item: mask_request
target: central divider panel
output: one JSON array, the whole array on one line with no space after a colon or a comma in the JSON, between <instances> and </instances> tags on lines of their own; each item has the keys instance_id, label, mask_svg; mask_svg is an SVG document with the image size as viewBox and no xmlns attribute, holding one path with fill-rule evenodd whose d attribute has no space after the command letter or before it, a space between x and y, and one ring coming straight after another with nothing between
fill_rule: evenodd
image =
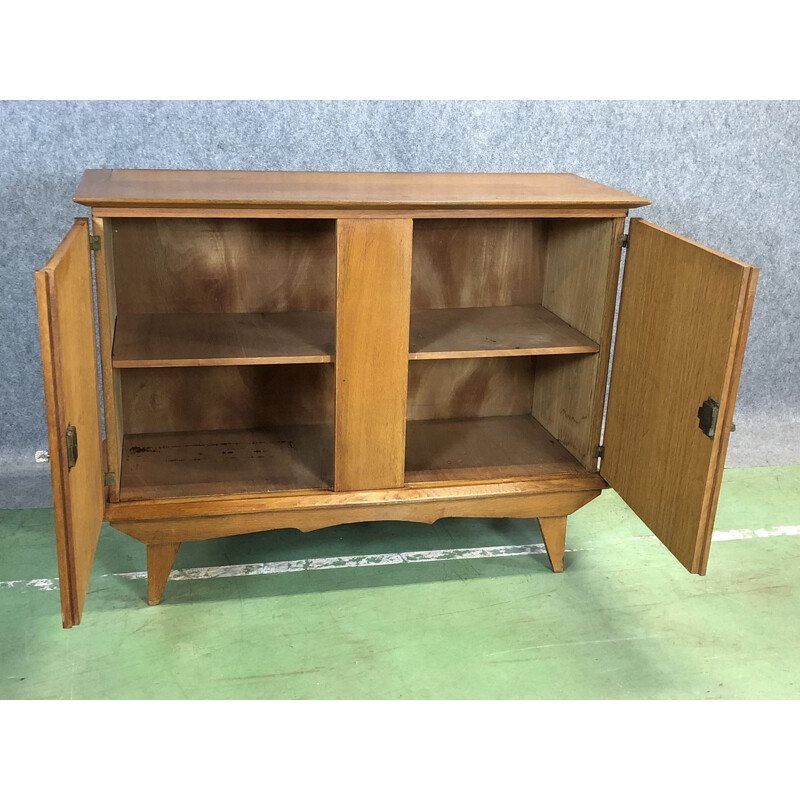
<instances>
[{"instance_id":1,"label":"central divider panel","mask_svg":"<svg viewBox=\"0 0 800 800\"><path fill-rule=\"evenodd\" d=\"M412 249L412 219L337 219L337 310L335 431L335 487L337 491L393 488L402 486L404 482L406 411Z\"/></svg>"}]
</instances>

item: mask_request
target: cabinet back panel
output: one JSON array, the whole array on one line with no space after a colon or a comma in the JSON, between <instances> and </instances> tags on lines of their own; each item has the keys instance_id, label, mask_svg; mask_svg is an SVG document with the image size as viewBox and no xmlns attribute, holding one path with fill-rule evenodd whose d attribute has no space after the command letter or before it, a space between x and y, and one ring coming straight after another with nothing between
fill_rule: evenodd
<instances>
[{"instance_id":1,"label":"cabinet back panel","mask_svg":"<svg viewBox=\"0 0 800 800\"><path fill-rule=\"evenodd\" d=\"M114 261L118 313L215 313L305 311L335 311L336 259L335 225L333 220L188 219L118 219L106 221L113 230Z\"/></svg>"},{"instance_id":2,"label":"cabinet back panel","mask_svg":"<svg viewBox=\"0 0 800 800\"><path fill-rule=\"evenodd\" d=\"M297 365L240 366L132 369L121 370L125 434L256 428L278 425L333 423L334 373L333 364L302 364Z\"/></svg>"},{"instance_id":3,"label":"cabinet back panel","mask_svg":"<svg viewBox=\"0 0 800 800\"><path fill-rule=\"evenodd\" d=\"M542 274L544 251L544 221L533 219L416 219L414 223L412 269L412 309L457 308L540 304L542 296Z\"/></svg>"},{"instance_id":4,"label":"cabinet back panel","mask_svg":"<svg viewBox=\"0 0 800 800\"><path fill-rule=\"evenodd\" d=\"M511 358L480 358L409 362L407 416L408 420L485 417L530 414L533 383L533 357L515 357Z\"/></svg>"}]
</instances>

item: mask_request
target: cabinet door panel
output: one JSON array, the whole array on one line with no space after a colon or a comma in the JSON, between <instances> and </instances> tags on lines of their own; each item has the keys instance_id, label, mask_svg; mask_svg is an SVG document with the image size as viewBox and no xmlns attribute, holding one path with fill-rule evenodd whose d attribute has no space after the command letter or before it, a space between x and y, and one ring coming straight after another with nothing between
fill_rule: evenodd
<instances>
[{"instance_id":1,"label":"cabinet door panel","mask_svg":"<svg viewBox=\"0 0 800 800\"><path fill-rule=\"evenodd\" d=\"M35 275L41 345L52 481L63 626L68 628L80 622L104 510L104 472L100 423L94 316L87 220L77 220L48 263Z\"/></svg>"},{"instance_id":2,"label":"cabinet door panel","mask_svg":"<svg viewBox=\"0 0 800 800\"><path fill-rule=\"evenodd\" d=\"M335 490L349 490L393 488L403 485L404 477L411 271L412 220L408 219L340 219L337 223L337 314L335 436Z\"/></svg>"},{"instance_id":3,"label":"cabinet door panel","mask_svg":"<svg viewBox=\"0 0 800 800\"><path fill-rule=\"evenodd\" d=\"M757 270L641 220L632 220L624 273L604 439L605 451L600 470L603 477L690 572L705 574L717 502L757 279ZM698 412L709 399L719 407L712 413L713 403L706 406L709 417L716 413L716 428L712 437L702 430Z\"/></svg>"}]
</instances>

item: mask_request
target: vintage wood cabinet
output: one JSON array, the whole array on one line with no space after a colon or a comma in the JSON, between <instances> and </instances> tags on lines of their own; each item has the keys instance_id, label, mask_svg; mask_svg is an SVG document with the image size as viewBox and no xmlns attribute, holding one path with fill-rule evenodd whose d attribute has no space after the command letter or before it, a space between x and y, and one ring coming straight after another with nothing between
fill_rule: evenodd
<instances>
[{"instance_id":1,"label":"vintage wood cabinet","mask_svg":"<svg viewBox=\"0 0 800 800\"><path fill-rule=\"evenodd\" d=\"M91 208L92 220L79 219L36 279L48 421L63 621L67 628L80 621L102 520L147 544L148 600L159 602L180 543L270 529L312 529L357 521L392 519L430 522L449 516L538 518L552 567L562 571L567 516L611 485L688 571L704 574L758 271L650 224L625 216L647 200L568 174L374 174L88 170L74 200ZM91 260L94 255L105 431L101 437ZM621 255L627 246L610 389L606 392Z\"/></svg>"}]
</instances>

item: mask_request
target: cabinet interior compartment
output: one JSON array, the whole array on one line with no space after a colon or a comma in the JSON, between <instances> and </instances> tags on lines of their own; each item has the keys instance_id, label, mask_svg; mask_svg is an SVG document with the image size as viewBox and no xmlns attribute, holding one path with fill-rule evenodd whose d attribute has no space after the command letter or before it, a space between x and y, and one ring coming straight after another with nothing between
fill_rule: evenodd
<instances>
[{"instance_id":1,"label":"cabinet interior compartment","mask_svg":"<svg viewBox=\"0 0 800 800\"><path fill-rule=\"evenodd\" d=\"M582 474L586 471L568 451L534 418L531 413L536 359L529 356L516 358L475 358L409 362L406 444L406 483L489 480L532 477L554 474Z\"/></svg>"},{"instance_id":2,"label":"cabinet interior compartment","mask_svg":"<svg viewBox=\"0 0 800 800\"><path fill-rule=\"evenodd\" d=\"M333 362L335 353L336 255L334 220L118 218L110 225L117 314L112 360L114 368Z\"/></svg>"},{"instance_id":3,"label":"cabinet interior compartment","mask_svg":"<svg viewBox=\"0 0 800 800\"><path fill-rule=\"evenodd\" d=\"M332 364L295 364L287 365L125 369L120 371L124 432L119 499L123 500L331 488L333 480L333 424L334 380Z\"/></svg>"},{"instance_id":4,"label":"cabinet interior compartment","mask_svg":"<svg viewBox=\"0 0 800 800\"><path fill-rule=\"evenodd\" d=\"M517 478L596 472L619 257L615 237L621 223L612 219L432 219L415 221L412 277L406 456L406 483Z\"/></svg>"},{"instance_id":5,"label":"cabinet interior compartment","mask_svg":"<svg viewBox=\"0 0 800 800\"><path fill-rule=\"evenodd\" d=\"M335 221L331 220L247 219L115 218L105 221L106 290L114 326L111 360L118 452L119 500L128 500L331 488L333 480L333 427L336 283Z\"/></svg>"}]
</instances>

